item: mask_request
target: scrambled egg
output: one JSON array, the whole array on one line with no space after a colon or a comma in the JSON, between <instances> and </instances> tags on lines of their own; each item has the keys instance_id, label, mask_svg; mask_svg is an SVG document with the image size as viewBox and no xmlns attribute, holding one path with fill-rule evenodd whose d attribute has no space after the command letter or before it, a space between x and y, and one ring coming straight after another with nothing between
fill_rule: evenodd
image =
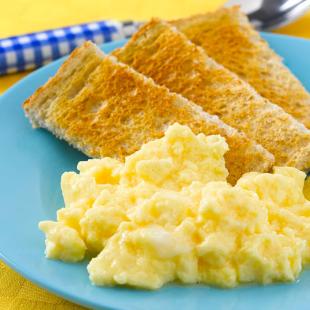
<instances>
[{"instance_id":1,"label":"scrambled egg","mask_svg":"<svg viewBox=\"0 0 310 310\"><path fill-rule=\"evenodd\" d=\"M93 257L88 266L90 280L97 285L128 285L156 290L167 282L176 281L187 283L200 282L223 287L234 287L240 283L257 282L266 284L275 281L293 281L310 261L310 202L303 196L304 173L293 168L284 167L275 169L273 174L252 172L244 175L234 187L225 181L228 173L225 167L224 154L229 149L223 137L217 136L194 135L188 127L175 124L166 131L164 138L147 143L137 152L126 158L125 163L109 158L87 160L78 164L79 174L68 172L63 174L61 184L66 207L57 212L57 222L48 221L40 222L39 227L46 235L46 256L51 258L75 262L83 259L87 250Z\"/></svg>"},{"instance_id":2,"label":"scrambled egg","mask_svg":"<svg viewBox=\"0 0 310 310\"><path fill-rule=\"evenodd\" d=\"M305 182L304 189L304 193L305 197L309 200L310 198L310 176L308 176Z\"/></svg>"}]
</instances>

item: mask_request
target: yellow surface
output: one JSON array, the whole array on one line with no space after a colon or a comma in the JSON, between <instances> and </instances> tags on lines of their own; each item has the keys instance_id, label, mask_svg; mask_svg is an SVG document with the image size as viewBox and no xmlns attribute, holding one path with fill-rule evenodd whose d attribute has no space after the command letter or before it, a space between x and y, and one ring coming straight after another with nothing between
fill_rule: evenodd
<instances>
[{"instance_id":1,"label":"yellow surface","mask_svg":"<svg viewBox=\"0 0 310 310\"><path fill-rule=\"evenodd\" d=\"M174 18L211 10L215 9L222 4L224 0L131 0L124 1L118 0L46 0L42 1L34 0L0 0L0 37L4 37L24 33L77 23L108 18L123 19L135 19L144 20L152 16L158 16L164 18ZM17 274L0 261L0 309L19 309L23 310L42 309L81 309L52 295L32 284ZM295 23L280 30L277 32L310 38L310 12ZM27 74L23 73L0 77L0 94Z\"/></svg>"},{"instance_id":2,"label":"yellow surface","mask_svg":"<svg viewBox=\"0 0 310 310\"><path fill-rule=\"evenodd\" d=\"M61 184L65 207L57 210L57 221L41 221L39 227L45 233L46 257L74 263L83 260L87 249L93 256L87 267L91 282L98 286L125 285L157 290L167 283L177 281L187 284L203 283L223 287L234 287L242 283L255 282L266 284L277 281L294 281L310 260L310 239L308 226L310 203L303 196L305 173L291 167L274 167L274 173L249 173L240 178L234 187L226 182L228 174L225 164L224 155L228 149L225 139L219 135L207 136L203 134L196 135L187 127L176 123L168 128L164 137L144 144L142 148L126 158L124 163L112 158L94 159L79 162L77 166L79 173L66 172L62 175Z\"/></svg>"}]
</instances>

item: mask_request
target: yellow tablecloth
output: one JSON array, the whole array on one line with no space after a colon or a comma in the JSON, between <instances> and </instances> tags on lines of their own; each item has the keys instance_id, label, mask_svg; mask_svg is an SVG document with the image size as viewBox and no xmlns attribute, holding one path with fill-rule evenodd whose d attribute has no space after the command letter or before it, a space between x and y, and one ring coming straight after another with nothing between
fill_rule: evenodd
<instances>
[{"instance_id":1,"label":"yellow tablecloth","mask_svg":"<svg viewBox=\"0 0 310 310\"><path fill-rule=\"evenodd\" d=\"M225 2L224 0L115 0L8 0L10 1L0 0L0 37L5 37L35 31L49 29L54 27L70 25L85 22L104 19L128 19L145 20L151 17L155 16L168 19L186 16L215 9ZM40 288L20 276L0 261L0 309L37 310L43 309L47 310L51 309L82 309L82 308L55 296ZM276 32L310 38L310 12L302 18L292 24L277 31ZM0 93L4 91L28 73L21 73L7 76L0 77Z\"/></svg>"}]
</instances>

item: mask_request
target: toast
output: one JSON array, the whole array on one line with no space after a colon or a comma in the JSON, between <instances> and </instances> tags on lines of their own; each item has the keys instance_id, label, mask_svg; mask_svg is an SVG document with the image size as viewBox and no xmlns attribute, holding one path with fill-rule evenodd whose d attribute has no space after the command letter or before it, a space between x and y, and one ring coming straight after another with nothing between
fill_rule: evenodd
<instances>
[{"instance_id":1,"label":"toast","mask_svg":"<svg viewBox=\"0 0 310 310\"><path fill-rule=\"evenodd\" d=\"M275 156L276 165L283 166L292 166L304 170L310 167L310 131L281 108L261 96L246 82L242 80L235 74L218 64L205 53L203 49L190 42L185 36L174 27L165 22L155 19L144 25L125 45L113 53L120 61L128 64L138 71L152 78L155 82L168 88L172 91L178 93L199 105L208 113L218 116L225 123L244 132L247 136L263 146Z\"/></svg>"},{"instance_id":2,"label":"toast","mask_svg":"<svg viewBox=\"0 0 310 310\"><path fill-rule=\"evenodd\" d=\"M152 79L146 77L124 64L118 62L115 57L106 55L90 43L86 43L72 54L55 75L47 84L35 92L23 105L25 112L34 126L39 126L47 129L91 157L101 157L108 156L121 159L139 149L141 145L149 141L163 136L167 127L176 122L188 126L196 133L202 132L208 135L213 134L219 134L225 137L230 149L225 155L226 163L229 173L229 181L233 183L244 173L250 171L268 171L273 163L273 156L261 146L250 140L243 134L227 125L214 116L209 115L199 107L180 95L169 92L167 88L156 85ZM95 61L100 57L100 63L94 67L93 71L85 74L84 65L78 60L85 58L85 53L93 53ZM64 86L55 90L53 86L57 84Z\"/></svg>"},{"instance_id":3,"label":"toast","mask_svg":"<svg viewBox=\"0 0 310 310\"><path fill-rule=\"evenodd\" d=\"M46 84L41 87L29 98L25 102L23 106L34 128L41 127L45 127L45 123L47 119L47 113L54 103L64 94L66 94L66 99L68 100L76 95L84 86L87 79L96 67L100 64L104 57L103 53L93 44L89 42L85 42L80 48L76 48L71 54L69 59L60 67L56 75L49 79Z\"/></svg>"},{"instance_id":4,"label":"toast","mask_svg":"<svg viewBox=\"0 0 310 310\"><path fill-rule=\"evenodd\" d=\"M274 103L280 106L287 112L291 114L308 128L310 128L310 95L298 80L282 62L282 59L269 47L267 43L251 25L246 15L242 13L238 6L230 8L222 8L213 12L171 22L190 39L194 43L204 48L208 55L227 68L237 74L255 88L257 92Z\"/></svg>"}]
</instances>

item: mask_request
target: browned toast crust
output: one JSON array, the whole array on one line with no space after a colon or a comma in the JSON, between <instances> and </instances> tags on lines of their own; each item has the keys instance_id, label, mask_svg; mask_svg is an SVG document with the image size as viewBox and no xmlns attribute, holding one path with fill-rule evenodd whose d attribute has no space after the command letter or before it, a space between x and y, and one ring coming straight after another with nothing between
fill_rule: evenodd
<instances>
[{"instance_id":1,"label":"browned toast crust","mask_svg":"<svg viewBox=\"0 0 310 310\"><path fill-rule=\"evenodd\" d=\"M253 86L260 94L281 107L301 122L308 128L310 128L310 95L298 80L282 62L282 59L269 47L267 43L251 25L246 16L237 7L219 9L218 11L199 15L175 21L172 23L180 29L194 43L204 48L208 55L227 68L237 74L243 79Z\"/></svg>"},{"instance_id":2,"label":"browned toast crust","mask_svg":"<svg viewBox=\"0 0 310 310\"><path fill-rule=\"evenodd\" d=\"M277 165L288 165L303 169L310 167L310 131L282 109L261 96L247 83L206 55L204 50L192 43L181 33L177 29L162 21L155 19L142 27L129 41L125 46L114 52L115 56L121 61L131 66L140 72L154 79L156 83L167 87L171 90L180 94L199 105L207 112L218 116L227 124L244 132L249 138L253 139L270 151L275 157Z\"/></svg>"},{"instance_id":3,"label":"browned toast crust","mask_svg":"<svg viewBox=\"0 0 310 310\"><path fill-rule=\"evenodd\" d=\"M208 134L220 134L226 138L230 148L226 155L227 167L230 173L229 180L234 182L244 173L250 171L268 171L273 163L273 156L260 146L236 130L228 126L215 117L203 112L201 108L179 95L169 92L167 88L158 86L154 82L125 65L117 62L115 58L110 56L105 56L92 73L85 78L83 88L72 97L69 87L62 88L58 96L47 104L42 101L36 102L37 92L25 104L25 110L30 119L51 131L59 137L64 139L91 157L97 157L110 156L122 159L140 148L142 144L154 139L161 137L168 126L176 122L187 125L196 133L201 132ZM58 74L65 69L61 69L53 79L57 79Z\"/></svg>"}]
</instances>

